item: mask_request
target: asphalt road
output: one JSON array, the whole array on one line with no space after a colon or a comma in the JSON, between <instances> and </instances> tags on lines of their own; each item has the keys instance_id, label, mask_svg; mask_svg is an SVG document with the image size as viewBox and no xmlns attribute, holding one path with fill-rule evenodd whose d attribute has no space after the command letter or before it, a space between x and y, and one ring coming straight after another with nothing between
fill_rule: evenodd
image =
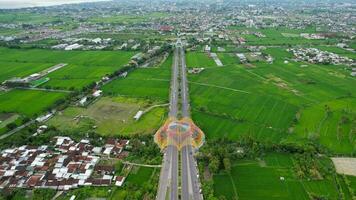
<instances>
[{"instance_id":1,"label":"asphalt road","mask_svg":"<svg viewBox=\"0 0 356 200\"><path fill-rule=\"evenodd\" d=\"M174 57L172 67L172 76L171 80L170 103L170 109L169 116L173 118L177 118L178 110L179 88L178 90L179 85L178 81L179 71L179 52L177 48L176 48L174 52Z\"/></svg>"},{"instance_id":2,"label":"asphalt road","mask_svg":"<svg viewBox=\"0 0 356 200\"><path fill-rule=\"evenodd\" d=\"M196 161L194 157L194 149L192 145L189 144L181 148L181 163L182 179L181 200L202 200L203 198L200 192L201 185L200 184ZM182 117L190 118L189 90L188 89L187 72L185 58L185 52L183 48L180 48L180 54L181 78L180 76L181 82L181 86L182 108Z\"/></svg>"},{"instance_id":3,"label":"asphalt road","mask_svg":"<svg viewBox=\"0 0 356 200\"><path fill-rule=\"evenodd\" d=\"M180 52L181 70L181 88L182 106L182 117L188 117L190 116L190 112L189 97L188 84L186 72L186 68L185 53L184 48L179 48Z\"/></svg>"},{"instance_id":4,"label":"asphalt road","mask_svg":"<svg viewBox=\"0 0 356 200\"><path fill-rule=\"evenodd\" d=\"M157 196L156 200L166 200L168 196L170 200L178 200L178 179L179 179L178 175L179 169L178 171L179 153L177 147L173 145L168 145L165 151L163 162L161 170L160 178ZM178 79L179 75L179 52L177 47L174 52L174 60L172 66L172 75L170 97L170 106L169 117L175 119L177 118L178 112L179 87ZM170 141L167 143L170 144Z\"/></svg>"},{"instance_id":5,"label":"asphalt road","mask_svg":"<svg viewBox=\"0 0 356 200\"><path fill-rule=\"evenodd\" d=\"M188 84L186 70L185 53L179 39L178 41L174 53L174 60L172 66L172 75L170 97L170 106L169 117L176 120L178 116L178 103L179 97L181 97L182 111L182 118L190 118L190 112L189 97ZM160 178L157 196L156 200L178 200L179 198L178 190L179 186L179 151L175 145L172 145L171 141L168 141L168 145L165 151L160 176ZM197 167L192 145L187 145L181 148L181 200L202 200L203 198L200 192L200 188L201 188L199 180ZM179 96L179 86L181 87L181 92ZM179 85L179 78L181 81Z\"/></svg>"}]
</instances>

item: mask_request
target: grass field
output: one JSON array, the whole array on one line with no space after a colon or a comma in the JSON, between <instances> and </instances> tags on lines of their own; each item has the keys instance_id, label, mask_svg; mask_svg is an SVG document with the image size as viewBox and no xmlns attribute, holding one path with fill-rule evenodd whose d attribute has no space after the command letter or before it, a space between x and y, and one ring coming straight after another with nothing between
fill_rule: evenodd
<instances>
[{"instance_id":1,"label":"grass field","mask_svg":"<svg viewBox=\"0 0 356 200\"><path fill-rule=\"evenodd\" d=\"M0 68L6 71L0 75L0 81L16 76L25 76L37 72L54 65L61 63L67 63L68 65L48 75L51 80L42 86L49 86L63 88L67 89L73 87L79 89L92 82L100 80L102 76L115 71L129 62L130 59L136 52L114 51L59 51L36 49L29 50L21 49L12 49L0 48Z\"/></svg>"},{"instance_id":2,"label":"grass field","mask_svg":"<svg viewBox=\"0 0 356 200\"><path fill-rule=\"evenodd\" d=\"M297 178L293 169L293 159L290 155L284 154L268 154L261 160L246 160L236 161L233 166L230 174L225 173L214 175L214 189L217 197L224 196L228 199L251 200L262 200L266 198L276 200L282 199L285 200L289 199L294 200L308 200L310 199L308 194L316 194L320 196L324 196L328 199L338 199L338 193L336 183L329 177L317 181L311 180L301 180ZM285 180L280 180L282 176Z\"/></svg>"},{"instance_id":3,"label":"grass field","mask_svg":"<svg viewBox=\"0 0 356 200\"><path fill-rule=\"evenodd\" d=\"M103 87L104 93L108 95L119 96L126 96L138 98L145 98L157 100L162 101L168 101L169 93L169 87L171 74L170 74L172 62L172 58L170 55L168 58L161 66L152 68L141 68L129 73L127 77L118 79L108 84Z\"/></svg>"},{"instance_id":4,"label":"grass field","mask_svg":"<svg viewBox=\"0 0 356 200\"><path fill-rule=\"evenodd\" d=\"M186 55L186 61L187 67L196 67L200 68L201 67L206 68L213 67L217 67L217 66L212 58L208 57L209 56L205 53L195 52L188 52Z\"/></svg>"},{"instance_id":5,"label":"grass field","mask_svg":"<svg viewBox=\"0 0 356 200\"><path fill-rule=\"evenodd\" d=\"M158 172L155 168L145 167L133 167L133 168L129 175L127 179L127 182L141 186L146 183L149 182L153 175Z\"/></svg>"},{"instance_id":6,"label":"grass field","mask_svg":"<svg viewBox=\"0 0 356 200\"><path fill-rule=\"evenodd\" d=\"M0 61L0 67L1 71L0 78L0 82L2 82L11 78L16 77L25 77L34 73L39 72L43 70L52 66L52 64L48 63L29 63L5 61Z\"/></svg>"},{"instance_id":7,"label":"grass field","mask_svg":"<svg viewBox=\"0 0 356 200\"><path fill-rule=\"evenodd\" d=\"M45 111L49 108L57 101L65 97L68 94L53 92L36 91L28 90L14 90L0 95L0 112L9 112L21 114L31 117L37 114L40 114Z\"/></svg>"},{"instance_id":8,"label":"grass field","mask_svg":"<svg viewBox=\"0 0 356 200\"><path fill-rule=\"evenodd\" d=\"M305 63L290 62L284 65L284 61L289 59L293 56L283 49L271 48L264 51L275 58L273 65L262 62L254 63L255 68L249 68L235 63L229 58L225 58L228 67L220 68L208 68L202 74L189 76L190 86L190 95L193 111L193 118L209 138L218 138L225 137L235 140L244 135L250 135L257 140L275 142L291 141L298 142L313 138L331 151L341 153L350 153L356 150L355 139L351 132L355 127L355 96L356 90L353 86L356 82L343 67L335 66L328 66L307 64L306 68L300 67ZM325 104L331 107L332 114L323 125L325 115L323 111ZM320 127L320 133L315 137L310 137L318 127ZM341 123L345 116L348 123ZM305 120L311 118L315 120ZM224 56L221 61L224 62Z\"/></svg>"},{"instance_id":9,"label":"grass field","mask_svg":"<svg viewBox=\"0 0 356 200\"><path fill-rule=\"evenodd\" d=\"M27 12L3 12L1 13L0 14L0 23L27 23L38 24L56 21L57 20L64 20L68 19L68 18L61 16L56 16L43 14L39 14Z\"/></svg>"},{"instance_id":10,"label":"grass field","mask_svg":"<svg viewBox=\"0 0 356 200\"><path fill-rule=\"evenodd\" d=\"M93 126L97 126L96 131L100 134L108 136L138 134L151 134L155 132L163 122L165 117L166 109L165 107L157 107L144 114L140 120L136 121L133 118L139 110L146 110L150 105L146 102L141 100L129 99L122 97L116 97L112 98L104 97L87 108L75 107L70 107L58 114L48 122L49 125L53 125L63 131L74 131L85 132L92 129Z\"/></svg>"},{"instance_id":11,"label":"grass field","mask_svg":"<svg viewBox=\"0 0 356 200\"><path fill-rule=\"evenodd\" d=\"M114 15L106 17L94 17L88 20L91 22L98 23L103 23L122 24L128 24L137 23L160 18L170 16L166 13L160 12L154 12L148 14L140 15L134 14L136 15Z\"/></svg>"}]
</instances>

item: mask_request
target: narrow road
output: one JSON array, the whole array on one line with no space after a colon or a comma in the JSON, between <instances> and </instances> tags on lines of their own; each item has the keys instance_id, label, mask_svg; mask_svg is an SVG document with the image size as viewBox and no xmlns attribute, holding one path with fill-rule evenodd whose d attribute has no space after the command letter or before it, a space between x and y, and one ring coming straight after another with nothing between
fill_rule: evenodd
<instances>
[{"instance_id":1,"label":"narrow road","mask_svg":"<svg viewBox=\"0 0 356 200\"><path fill-rule=\"evenodd\" d=\"M54 92L68 93L72 93L73 91L68 90L54 89L39 88L23 87L16 87L16 89L29 90L39 91Z\"/></svg>"},{"instance_id":2,"label":"narrow road","mask_svg":"<svg viewBox=\"0 0 356 200\"><path fill-rule=\"evenodd\" d=\"M135 163L124 161L126 162L121 162L124 164L136 166L145 167L156 168L160 168L163 166L159 165L153 165L145 164Z\"/></svg>"},{"instance_id":3,"label":"narrow road","mask_svg":"<svg viewBox=\"0 0 356 200\"><path fill-rule=\"evenodd\" d=\"M8 132L0 136L0 140L4 139L10 136L23 129L36 122L34 121L36 120L32 120L28 122Z\"/></svg>"}]
</instances>

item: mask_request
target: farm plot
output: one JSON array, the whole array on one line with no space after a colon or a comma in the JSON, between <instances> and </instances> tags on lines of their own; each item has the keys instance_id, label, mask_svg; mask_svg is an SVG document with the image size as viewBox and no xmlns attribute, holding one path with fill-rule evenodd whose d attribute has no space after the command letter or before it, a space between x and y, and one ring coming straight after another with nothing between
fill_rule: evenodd
<instances>
[{"instance_id":1,"label":"farm plot","mask_svg":"<svg viewBox=\"0 0 356 200\"><path fill-rule=\"evenodd\" d=\"M60 63L67 63L67 66L50 74L49 77L54 80L51 80L43 86L48 86L68 89L71 87L78 89L92 82L100 80L101 77L118 69L129 62L130 59L136 52L114 51L58 51L38 49L29 50L0 48L0 54L2 55L0 59L0 66L8 63L12 64L8 67L9 75L4 76L4 78L11 76L18 76L17 73L20 75L26 75ZM29 68L32 70L28 72L20 70ZM38 67L32 69L33 66ZM19 66L14 68L13 66ZM2 76L0 76L1 81Z\"/></svg>"},{"instance_id":2,"label":"farm plot","mask_svg":"<svg viewBox=\"0 0 356 200\"><path fill-rule=\"evenodd\" d=\"M309 194L327 197L329 199L337 199L338 193L336 185L331 178L326 177L322 180L314 181L301 180L297 178L293 168L293 158L286 154L268 154L261 160L246 160L236 161L233 166L230 174L225 173L214 175L214 190L217 197L225 196L226 199L255 200L264 199L268 197L275 200L279 199L304 200L310 199Z\"/></svg>"},{"instance_id":3,"label":"farm plot","mask_svg":"<svg viewBox=\"0 0 356 200\"><path fill-rule=\"evenodd\" d=\"M218 56L222 62L225 66L233 65L238 63L238 58L232 53L218 53Z\"/></svg>"},{"instance_id":4,"label":"farm plot","mask_svg":"<svg viewBox=\"0 0 356 200\"><path fill-rule=\"evenodd\" d=\"M48 75L51 80L44 84L43 87L62 88L69 88L80 89L85 86L90 84L101 79L105 74L110 74L121 67L115 66L104 66L100 67L94 66L69 65L62 69L52 73Z\"/></svg>"},{"instance_id":5,"label":"farm plot","mask_svg":"<svg viewBox=\"0 0 356 200\"><path fill-rule=\"evenodd\" d=\"M190 88L193 113L193 118L206 133L207 137L216 138L225 136L231 139L236 139L243 135L251 135L262 140L277 140L284 136L293 119L298 108L293 102L289 93L274 87L268 84L264 84L253 76L237 68L229 69L208 70L202 75L198 77L190 76Z\"/></svg>"},{"instance_id":6,"label":"farm plot","mask_svg":"<svg viewBox=\"0 0 356 200\"><path fill-rule=\"evenodd\" d=\"M324 146L338 153L343 153L347 154L356 151L356 139L354 133L356 126L355 127L356 113L356 102L354 98L349 98L345 99L340 99L321 103L302 110L298 116L298 121L295 126L294 135L292 135L290 140L292 140L296 137L298 137L315 140Z\"/></svg>"},{"instance_id":7,"label":"farm plot","mask_svg":"<svg viewBox=\"0 0 356 200\"><path fill-rule=\"evenodd\" d=\"M356 92L353 86L356 82L355 78L347 77L347 72L342 68L335 66L311 65L305 68L300 67L303 63L290 62L284 63L291 55L286 50L274 48L265 50L275 58L275 62L271 64L260 62L256 63L256 68L249 68L239 65L231 65L231 67L208 69L198 76L189 76L190 86L190 95L193 111L193 118L205 132L208 138L226 137L235 140L244 135L249 135L258 140L278 141L287 140L291 142L305 141L309 139L320 143L331 151L341 153L349 153L355 150L355 140L352 133L355 116L355 100L353 96ZM330 106L332 114L325 120L325 105ZM310 126L304 122L309 120Z\"/></svg>"},{"instance_id":8,"label":"farm plot","mask_svg":"<svg viewBox=\"0 0 356 200\"><path fill-rule=\"evenodd\" d=\"M98 133L102 135L114 136L117 135L142 134L152 133L157 130L164 119L166 111L164 107L158 107L151 110L143 115L140 120L136 121L133 118L139 110L145 110L151 106L146 102L141 100L129 99L121 97L109 98L105 97L86 108L74 107L70 107L58 114L47 123L52 125L63 131L72 131L85 132L92 129L94 125Z\"/></svg>"},{"instance_id":9,"label":"farm plot","mask_svg":"<svg viewBox=\"0 0 356 200\"><path fill-rule=\"evenodd\" d=\"M172 57L170 56L161 66L152 68L141 68L129 73L127 77L118 79L104 86L103 90L105 94L115 96L126 96L138 98L143 98L152 99L160 101L168 101L170 80L171 74L170 74L172 62Z\"/></svg>"},{"instance_id":10,"label":"farm plot","mask_svg":"<svg viewBox=\"0 0 356 200\"><path fill-rule=\"evenodd\" d=\"M201 68L217 67L217 66L213 59L209 57L206 53L196 52L188 52L186 55L186 61L187 67L196 68Z\"/></svg>"},{"instance_id":11,"label":"farm plot","mask_svg":"<svg viewBox=\"0 0 356 200\"><path fill-rule=\"evenodd\" d=\"M153 168L147 167L139 167L135 166L131 171L127 179L127 182L141 186L145 183L150 182L150 179L151 181L153 174L157 171Z\"/></svg>"},{"instance_id":12,"label":"farm plot","mask_svg":"<svg viewBox=\"0 0 356 200\"><path fill-rule=\"evenodd\" d=\"M29 90L12 90L0 96L0 112L9 112L21 114L30 117L40 114L53 106L54 103L64 98L67 94L64 93L54 92L35 91Z\"/></svg>"},{"instance_id":13,"label":"farm plot","mask_svg":"<svg viewBox=\"0 0 356 200\"><path fill-rule=\"evenodd\" d=\"M0 67L1 71L0 76L0 83L1 83L6 80L16 77L25 77L34 73L39 72L43 70L52 66L52 64L46 63L28 63L4 61L0 61Z\"/></svg>"}]
</instances>

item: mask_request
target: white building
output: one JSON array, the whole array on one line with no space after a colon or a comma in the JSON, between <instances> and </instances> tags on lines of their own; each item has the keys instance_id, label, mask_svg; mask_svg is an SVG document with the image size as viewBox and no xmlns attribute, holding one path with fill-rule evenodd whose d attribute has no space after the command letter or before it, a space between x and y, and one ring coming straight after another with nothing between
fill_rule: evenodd
<instances>
[{"instance_id":1,"label":"white building","mask_svg":"<svg viewBox=\"0 0 356 200\"><path fill-rule=\"evenodd\" d=\"M134 117L134 118L136 121L140 119L143 114L143 111L139 110L141 111L138 111Z\"/></svg>"},{"instance_id":2,"label":"white building","mask_svg":"<svg viewBox=\"0 0 356 200\"><path fill-rule=\"evenodd\" d=\"M66 52L67 51L79 49L84 46L76 43L74 44L70 45L66 47L65 48Z\"/></svg>"}]
</instances>

